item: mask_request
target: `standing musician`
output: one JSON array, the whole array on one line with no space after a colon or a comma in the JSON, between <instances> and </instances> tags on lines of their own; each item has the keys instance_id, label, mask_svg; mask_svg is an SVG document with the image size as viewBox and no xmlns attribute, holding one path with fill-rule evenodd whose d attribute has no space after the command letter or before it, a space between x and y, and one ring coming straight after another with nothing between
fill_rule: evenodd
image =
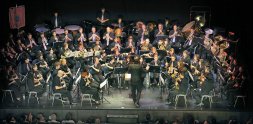
<instances>
[{"instance_id":1,"label":"standing musician","mask_svg":"<svg viewBox=\"0 0 253 124\"><path fill-rule=\"evenodd\" d=\"M53 28L57 28L62 26L62 22L61 17L58 16L58 12L55 12L54 15L54 17L52 17L51 22L53 26Z\"/></svg>"},{"instance_id":2,"label":"standing musician","mask_svg":"<svg viewBox=\"0 0 253 124\"><path fill-rule=\"evenodd\" d=\"M104 47L108 47L113 41L114 37L115 39L114 33L113 33L111 28L108 26L106 29L106 31L103 36L103 41L104 39L103 45Z\"/></svg>"},{"instance_id":3,"label":"standing musician","mask_svg":"<svg viewBox=\"0 0 253 124\"><path fill-rule=\"evenodd\" d=\"M41 72L38 71L38 68L36 64L33 65L33 70L30 72L28 76L31 81L28 81L28 85L29 91L34 91L38 93L38 96L42 96L42 95L45 91L44 85L45 87L45 82L41 73Z\"/></svg>"},{"instance_id":4,"label":"standing musician","mask_svg":"<svg viewBox=\"0 0 253 124\"><path fill-rule=\"evenodd\" d=\"M94 79L93 79L91 74L85 69L81 74L81 78L82 77L80 81L80 87L82 94L91 94L92 96L95 100L96 104L99 104L99 96L98 91L99 93L98 89L99 91L99 83L95 82Z\"/></svg>"},{"instance_id":5,"label":"standing musician","mask_svg":"<svg viewBox=\"0 0 253 124\"><path fill-rule=\"evenodd\" d=\"M52 87L54 93L61 93L63 97L68 97L68 99L71 105L72 103L72 97L70 91L69 92L67 84L66 79L66 77L65 79L66 75L65 72L61 70L59 70L57 74L57 76L56 74L53 78L53 82Z\"/></svg>"},{"instance_id":6,"label":"standing musician","mask_svg":"<svg viewBox=\"0 0 253 124\"><path fill-rule=\"evenodd\" d=\"M94 64L95 65L91 66L92 71L92 75L96 82L97 81L98 83L102 83L105 79L103 76L100 61L99 63L99 59L100 58L96 57L94 59Z\"/></svg>"},{"instance_id":7,"label":"standing musician","mask_svg":"<svg viewBox=\"0 0 253 124\"><path fill-rule=\"evenodd\" d=\"M74 40L73 39L72 33L71 35L68 31L68 29L64 29L64 34L62 36L62 41L64 41L68 43Z\"/></svg>"},{"instance_id":8,"label":"standing musician","mask_svg":"<svg viewBox=\"0 0 253 124\"><path fill-rule=\"evenodd\" d=\"M87 39L86 35L83 30L83 28L80 28L79 31L76 36L76 42L77 40L79 44L80 42L84 44L82 45L87 45L83 42L87 41Z\"/></svg>"},{"instance_id":9,"label":"standing musician","mask_svg":"<svg viewBox=\"0 0 253 124\"><path fill-rule=\"evenodd\" d=\"M155 43L156 45L158 41L158 37L161 36L165 35L165 30L163 28L163 24L161 23L158 24L158 29L156 29L154 34L155 36L154 37L156 38L154 44L153 42L153 46Z\"/></svg>"},{"instance_id":10,"label":"standing musician","mask_svg":"<svg viewBox=\"0 0 253 124\"><path fill-rule=\"evenodd\" d=\"M179 38L178 40L178 36L182 36L180 34L180 32L177 25L175 23L173 26L173 31L172 29L169 33L169 36L171 44L171 46L176 47L180 47L181 44Z\"/></svg>"},{"instance_id":11,"label":"standing musician","mask_svg":"<svg viewBox=\"0 0 253 124\"><path fill-rule=\"evenodd\" d=\"M134 57L134 62L130 64L129 63L128 69L128 73L132 74L131 75L131 88L132 98L134 103L136 107L139 107L140 105L139 100L140 102L141 93L143 86L143 82L142 82L140 77L143 75L141 74L145 72L144 71L141 64L138 63L140 63L139 61L139 57L137 56ZM147 67L146 69L148 70L149 68Z\"/></svg>"},{"instance_id":12,"label":"standing musician","mask_svg":"<svg viewBox=\"0 0 253 124\"><path fill-rule=\"evenodd\" d=\"M96 27L93 26L91 29L91 31L88 35L88 38L90 42L100 41L100 37L98 33L97 31L96 33Z\"/></svg>"}]
</instances>

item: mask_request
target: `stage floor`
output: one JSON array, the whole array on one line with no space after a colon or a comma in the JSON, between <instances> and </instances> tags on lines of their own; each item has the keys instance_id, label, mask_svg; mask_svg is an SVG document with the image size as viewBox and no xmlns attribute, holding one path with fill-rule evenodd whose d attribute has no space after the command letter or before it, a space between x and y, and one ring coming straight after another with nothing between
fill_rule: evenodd
<instances>
[{"instance_id":1,"label":"stage floor","mask_svg":"<svg viewBox=\"0 0 253 124\"><path fill-rule=\"evenodd\" d=\"M61 100L55 100L55 103L53 107L52 104L52 98L48 99L48 97L44 95L40 99L40 104L38 105L35 99L31 99L30 103L28 106L27 101L19 104L20 105L11 103L10 99L8 98L3 100L3 103L1 103L1 108L5 109L6 108L49 108L56 109L54 108L61 109L59 108L70 109L144 109L153 110L151 109L158 110L170 110L175 109L175 106L170 104L169 105L167 100L168 92L164 92L162 96L159 88L153 88L143 89L140 102L140 107L136 108L132 100L129 96L130 92L131 92L130 89L126 90L127 89L110 88L110 91L109 95L105 91L104 96L104 98L109 101L108 102L104 100L104 102L99 105L92 104L92 108L89 103L90 102L84 101L82 107L80 103L80 99L73 95L73 99L76 104L71 106L71 107L67 104L63 106L60 101ZM235 108L228 107L227 105L227 101L217 97L218 98L214 97L213 100L212 108L210 109L209 107L209 103L206 101L204 106L202 110L230 110ZM179 99L178 107L176 109L187 110L201 110L200 106L195 106L197 105L195 100L191 97L187 97L187 108L185 107L183 99ZM240 107L240 104L237 106Z\"/></svg>"}]
</instances>

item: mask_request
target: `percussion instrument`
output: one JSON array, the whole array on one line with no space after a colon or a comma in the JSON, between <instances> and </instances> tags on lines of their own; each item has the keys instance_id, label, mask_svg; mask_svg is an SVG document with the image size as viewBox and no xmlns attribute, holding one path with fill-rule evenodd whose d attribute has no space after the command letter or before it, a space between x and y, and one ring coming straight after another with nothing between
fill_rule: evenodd
<instances>
[{"instance_id":1,"label":"percussion instrument","mask_svg":"<svg viewBox=\"0 0 253 124\"><path fill-rule=\"evenodd\" d=\"M66 28L64 29L67 29L71 31L79 30L81 27L77 25L69 25L64 27Z\"/></svg>"},{"instance_id":2,"label":"percussion instrument","mask_svg":"<svg viewBox=\"0 0 253 124\"><path fill-rule=\"evenodd\" d=\"M57 32L55 33L57 34L60 35L58 34L63 34L64 33L64 29L58 28L54 29L53 31Z\"/></svg>"},{"instance_id":3,"label":"percussion instrument","mask_svg":"<svg viewBox=\"0 0 253 124\"><path fill-rule=\"evenodd\" d=\"M49 29L45 27L37 27L35 30L40 33L43 33L49 31Z\"/></svg>"}]
</instances>

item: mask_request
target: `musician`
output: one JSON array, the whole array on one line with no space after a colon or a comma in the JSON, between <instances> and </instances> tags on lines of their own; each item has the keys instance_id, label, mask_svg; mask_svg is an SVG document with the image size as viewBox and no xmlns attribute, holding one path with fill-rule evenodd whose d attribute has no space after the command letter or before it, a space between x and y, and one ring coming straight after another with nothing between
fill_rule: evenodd
<instances>
[{"instance_id":1,"label":"musician","mask_svg":"<svg viewBox=\"0 0 253 124\"><path fill-rule=\"evenodd\" d=\"M59 42L60 38L59 37L54 30L52 33L52 37L51 35L49 42L51 44L58 42Z\"/></svg>"},{"instance_id":2,"label":"musician","mask_svg":"<svg viewBox=\"0 0 253 124\"><path fill-rule=\"evenodd\" d=\"M110 47L112 54L114 51L114 53L118 50L119 52L121 48L120 39L121 38L116 38L118 37L115 38L113 43L111 43Z\"/></svg>"},{"instance_id":3,"label":"musician","mask_svg":"<svg viewBox=\"0 0 253 124\"><path fill-rule=\"evenodd\" d=\"M235 96L240 94L240 87L239 83L236 79L236 76L235 75L231 75L231 76L228 80L226 85L225 86L225 87L227 98L228 101L230 106L232 106L235 100Z\"/></svg>"},{"instance_id":4,"label":"musician","mask_svg":"<svg viewBox=\"0 0 253 124\"><path fill-rule=\"evenodd\" d=\"M136 56L134 58L134 63L130 64L129 63L128 72L129 73L131 74L131 88L132 98L134 103L136 107L139 107L140 106L139 101L140 101L141 93L143 86L143 81L142 83L140 76L141 78L142 74L144 71L141 64L139 64L139 58L140 57ZM146 69L148 69L147 67Z\"/></svg>"},{"instance_id":5,"label":"musician","mask_svg":"<svg viewBox=\"0 0 253 124\"><path fill-rule=\"evenodd\" d=\"M153 86L158 84L159 80L159 73L157 73L153 72L152 74L151 72L151 85ZM154 55L154 59L155 60L151 61L150 65L155 66L161 66L161 62L162 61L158 60L158 55L156 54Z\"/></svg>"},{"instance_id":6,"label":"musician","mask_svg":"<svg viewBox=\"0 0 253 124\"><path fill-rule=\"evenodd\" d=\"M170 49L171 47L171 46L168 41L168 39L160 39L158 42L158 49L161 50L166 50L166 51Z\"/></svg>"},{"instance_id":7,"label":"musician","mask_svg":"<svg viewBox=\"0 0 253 124\"><path fill-rule=\"evenodd\" d=\"M62 20L60 16L58 16L58 12L55 12L53 17L52 17L51 21L53 28L57 28L62 26Z\"/></svg>"},{"instance_id":8,"label":"musician","mask_svg":"<svg viewBox=\"0 0 253 124\"><path fill-rule=\"evenodd\" d=\"M85 33L84 32L83 28L80 28L77 34L76 33L75 41L78 41L78 45L81 41L85 46L87 44L83 42L87 41L87 38Z\"/></svg>"},{"instance_id":9,"label":"musician","mask_svg":"<svg viewBox=\"0 0 253 124\"><path fill-rule=\"evenodd\" d=\"M20 101L22 97L22 95L20 91L20 84L19 79L17 74L13 68L13 67L12 65L8 65L7 67L6 74L8 82L7 90L8 89L14 91L13 94L14 92L14 98L16 98L16 100Z\"/></svg>"},{"instance_id":10,"label":"musician","mask_svg":"<svg viewBox=\"0 0 253 124\"><path fill-rule=\"evenodd\" d=\"M106 29L106 31L103 36L104 43L103 44L104 47L108 47L113 41L114 37L115 39L114 33L113 33L111 28L108 26Z\"/></svg>"},{"instance_id":11,"label":"musician","mask_svg":"<svg viewBox=\"0 0 253 124\"><path fill-rule=\"evenodd\" d=\"M121 28L123 31L124 25L124 23L122 21L122 17L118 17L116 26L117 28Z\"/></svg>"},{"instance_id":12,"label":"musician","mask_svg":"<svg viewBox=\"0 0 253 124\"><path fill-rule=\"evenodd\" d=\"M158 24L158 29L155 30L155 37L159 36L160 35L165 35L165 30L163 28L163 24L161 23Z\"/></svg>"},{"instance_id":13,"label":"musician","mask_svg":"<svg viewBox=\"0 0 253 124\"><path fill-rule=\"evenodd\" d=\"M169 57L173 57L172 56L176 57L174 48L170 48L168 52L167 53Z\"/></svg>"},{"instance_id":14,"label":"musician","mask_svg":"<svg viewBox=\"0 0 253 124\"><path fill-rule=\"evenodd\" d=\"M20 53L26 50L27 48L21 41L21 39L18 39L17 42L17 52Z\"/></svg>"},{"instance_id":15,"label":"musician","mask_svg":"<svg viewBox=\"0 0 253 124\"><path fill-rule=\"evenodd\" d=\"M126 48L131 48L135 47L135 43L133 39L133 36L131 35L129 35L125 45Z\"/></svg>"},{"instance_id":16,"label":"musician","mask_svg":"<svg viewBox=\"0 0 253 124\"><path fill-rule=\"evenodd\" d=\"M38 46L34 39L35 38L33 38L31 33L28 33L27 38L25 42L25 44L27 48L31 49L35 46Z\"/></svg>"},{"instance_id":17,"label":"musician","mask_svg":"<svg viewBox=\"0 0 253 124\"><path fill-rule=\"evenodd\" d=\"M102 74L102 72L101 67L102 69L100 62L99 63L99 59L100 58L96 57L94 59L94 65L92 66L91 67L93 71L94 72L92 76L93 76L93 77L98 83L102 83L105 79Z\"/></svg>"},{"instance_id":18,"label":"musician","mask_svg":"<svg viewBox=\"0 0 253 124\"><path fill-rule=\"evenodd\" d=\"M165 35L165 31L163 27L163 24L159 23L158 25L158 29L156 29L154 34L155 40L155 42L154 41L153 45L156 44L157 44L158 40L159 40L158 37L164 35Z\"/></svg>"},{"instance_id":19,"label":"musician","mask_svg":"<svg viewBox=\"0 0 253 124\"><path fill-rule=\"evenodd\" d=\"M67 60L66 59L62 59L60 60L61 64L60 71L61 69L64 73L64 78L67 85L67 90L72 90L73 81L72 74L71 70L70 69L67 64Z\"/></svg>"},{"instance_id":20,"label":"musician","mask_svg":"<svg viewBox=\"0 0 253 124\"><path fill-rule=\"evenodd\" d=\"M48 64L50 67L57 58L56 54L55 54L53 49L51 48L49 52L49 54L47 54L46 59L48 63Z\"/></svg>"},{"instance_id":21,"label":"musician","mask_svg":"<svg viewBox=\"0 0 253 124\"><path fill-rule=\"evenodd\" d=\"M77 51L83 52L87 52L87 50L84 46L84 43L83 42L79 42L78 45Z\"/></svg>"},{"instance_id":22,"label":"musician","mask_svg":"<svg viewBox=\"0 0 253 124\"><path fill-rule=\"evenodd\" d=\"M141 41L141 47L140 45L141 49L142 50L146 50L144 51L151 50L152 46L152 44L150 44L150 40L148 39L143 40L145 41Z\"/></svg>"},{"instance_id":23,"label":"musician","mask_svg":"<svg viewBox=\"0 0 253 124\"><path fill-rule=\"evenodd\" d=\"M141 30L138 31L138 40L142 41L143 40L149 38L149 31L147 29L145 24L143 24Z\"/></svg>"},{"instance_id":24,"label":"musician","mask_svg":"<svg viewBox=\"0 0 253 124\"><path fill-rule=\"evenodd\" d=\"M43 53L44 53L51 48L48 47L49 43L48 45L48 39L46 38L44 33L41 33L39 38L38 39L38 43L42 48Z\"/></svg>"},{"instance_id":25,"label":"musician","mask_svg":"<svg viewBox=\"0 0 253 124\"><path fill-rule=\"evenodd\" d=\"M190 29L190 33L185 42L183 46L184 48L189 50L190 54L194 53L193 52L194 47L198 44L197 43L195 39L195 34L194 36L195 30L194 29Z\"/></svg>"},{"instance_id":26,"label":"musician","mask_svg":"<svg viewBox=\"0 0 253 124\"><path fill-rule=\"evenodd\" d=\"M96 104L99 104L99 98L100 100L98 92L99 87L99 83L95 82L95 80L93 79L91 74L86 70L84 70L81 75L82 79L81 77L80 84L80 89L83 95L84 94L91 94L92 96L95 100Z\"/></svg>"},{"instance_id":27,"label":"musician","mask_svg":"<svg viewBox=\"0 0 253 124\"><path fill-rule=\"evenodd\" d=\"M170 19L166 17L164 20L164 26L166 33L165 34L169 35L169 34L171 27L171 23Z\"/></svg>"},{"instance_id":28,"label":"musician","mask_svg":"<svg viewBox=\"0 0 253 124\"><path fill-rule=\"evenodd\" d=\"M69 43L74 40L73 39L72 33L71 35L68 31L68 29L64 29L64 34L62 36L62 41L64 41L68 43Z\"/></svg>"},{"instance_id":29,"label":"musician","mask_svg":"<svg viewBox=\"0 0 253 124\"><path fill-rule=\"evenodd\" d=\"M38 56L40 57L38 58L39 62L38 64L39 66L39 70L42 74L45 79L46 79L48 73L50 68L49 67L46 60L44 58L42 54Z\"/></svg>"},{"instance_id":30,"label":"musician","mask_svg":"<svg viewBox=\"0 0 253 124\"><path fill-rule=\"evenodd\" d=\"M60 69L55 77L53 77L53 81L52 88L54 93L62 93L60 94L64 97L68 97L68 99L71 105L72 103L72 98L71 94L69 90L67 90L68 88L65 78L66 74L65 76L65 73L61 70Z\"/></svg>"},{"instance_id":31,"label":"musician","mask_svg":"<svg viewBox=\"0 0 253 124\"><path fill-rule=\"evenodd\" d=\"M28 75L28 79L31 79L31 81L28 81L28 85L29 91L34 91L38 93L38 96L42 96L42 95L45 91L44 85L45 87L45 81L43 77L41 72L38 69L37 65L35 63L32 68L32 72L31 70L30 73Z\"/></svg>"},{"instance_id":32,"label":"musician","mask_svg":"<svg viewBox=\"0 0 253 124\"><path fill-rule=\"evenodd\" d=\"M177 25L175 23L173 26L173 30L170 31L169 34L170 41L172 46L175 47L180 47L180 42L178 38L178 36L180 36L179 30Z\"/></svg>"},{"instance_id":33,"label":"musician","mask_svg":"<svg viewBox=\"0 0 253 124\"><path fill-rule=\"evenodd\" d=\"M52 68L53 72L52 73L52 77L53 77L57 76L58 72L59 71L61 67L61 63L59 62L55 62Z\"/></svg>"},{"instance_id":34,"label":"musician","mask_svg":"<svg viewBox=\"0 0 253 124\"><path fill-rule=\"evenodd\" d=\"M26 56L21 64L20 64L18 68L20 69L18 69L20 74L24 75L28 74L28 71L29 73L32 69L32 67L30 63L30 59L27 57Z\"/></svg>"},{"instance_id":35,"label":"musician","mask_svg":"<svg viewBox=\"0 0 253 124\"><path fill-rule=\"evenodd\" d=\"M191 60L189 54L187 50L184 50L182 55L181 60L185 65L190 66L191 62Z\"/></svg>"},{"instance_id":36,"label":"musician","mask_svg":"<svg viewBox=\"0 0 253 124\"><path fill-rule=\"evenodd\" d=\"M102 25L109 21L109 17L110 19L109 15L110 17L108 10L107 12L103 6L101 9L102 10L98 12L97 15L97 19L101 24Z\"/></svg>"},{"instance_id":37,"label":"musician","mask_svg":"<svg viewBox=\"0 0 253 124\"><path fill-rule=\"evenodd\" d=\"M88 35L88 38L90 42L100 41L100 37L98 33L97 31L96 33L96 27L93 26L91 29L91 31Z\"/></svg>"}]
</instances>

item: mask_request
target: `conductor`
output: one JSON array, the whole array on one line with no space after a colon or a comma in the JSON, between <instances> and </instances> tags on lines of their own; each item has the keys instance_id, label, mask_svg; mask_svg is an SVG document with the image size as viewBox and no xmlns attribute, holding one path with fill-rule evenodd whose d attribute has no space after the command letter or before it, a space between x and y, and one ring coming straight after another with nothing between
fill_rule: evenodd
<instances>
[{"instance_id":1,"label":"conductor","mask_svg":"<svg viewBox=\"0 0 253 124\"><path fill-rule=\"evenodd\" d=\"M143 83L141 79L142 73L144 73L144 71L141 65L140 63L139 65L139 57L137 56L134 57L134 62L130 64L129 65L128 69L128 73L131 74L131 92L133 101L136 107L139 107L140 106L139 103L140 98L142 89L143 87Z\"/></svg>"}]
</instances>

